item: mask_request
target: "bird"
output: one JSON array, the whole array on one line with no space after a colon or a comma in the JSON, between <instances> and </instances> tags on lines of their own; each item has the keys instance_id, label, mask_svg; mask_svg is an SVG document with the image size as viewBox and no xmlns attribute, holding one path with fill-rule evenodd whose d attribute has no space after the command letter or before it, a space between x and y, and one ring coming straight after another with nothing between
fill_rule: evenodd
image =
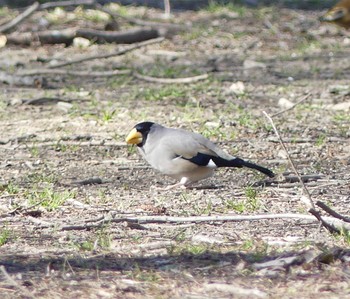
<instances>
[{"instance_id":1,"label":"bird","mask_svg":"<svg viewBox=\"0 0 350 299\"><path fill-rule=\"evenodd\" d=\"M320 21L334 23L349 30L350 26L350 0L341 0L330 9L322 16L319 19Z\"/></svg>"},{"instance_id":2,"label":"bird","mask_svg":"<svg viewBox=\"0 0 350 299\"><path fill-rule=\"evenodd\" d=\"M181 129L169 128L153 122L145 121L135 125L127 136L125 140L127 144L136 145L140 153L147 162L156 170L179 181L178 183L168 186L162 189L169 190L178 187L185 188L198 181L212 176L216 168L225 167L235 167L240 168L245 167L257 170L272 178L276 175L270 170L261 166L231 155L222 150L216 145L202 135Z\"/></svg>"}]
</instances>

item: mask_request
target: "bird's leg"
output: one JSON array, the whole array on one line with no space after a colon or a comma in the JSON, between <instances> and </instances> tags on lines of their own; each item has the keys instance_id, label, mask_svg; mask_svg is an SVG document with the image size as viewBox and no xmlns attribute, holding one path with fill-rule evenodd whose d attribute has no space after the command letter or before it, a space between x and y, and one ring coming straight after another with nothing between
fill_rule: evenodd
<instances>
[{"instance_id":1,"label":"bird's leg","mask_svg":"<svg viewBox=\"0 0 350 299\"><path fill-rule=\"evenodd\" d=\"M186 177L182 177L184 178L181 178L180 182L176 183L177 184L167 186L164 190L169 190L179 187L183 189L187 189L186 188L190 183L189 179Z\"/></svg>"},{"instance_id":2,"label":"bird's leg","mask_svg":"<svg viewBox=\"0 0 350 299\"><path fill-rule=\"evenodd\" d=\"M179 187L183 189L186 189L187 186L191 184L191 181L186 177L182 177L184 178L181 178L180 182L176 183L177 184L170 185L164 188L160 187L157 187L153 186L152 189L165 191L173 189Z\"/></svg>"}]
</instances>

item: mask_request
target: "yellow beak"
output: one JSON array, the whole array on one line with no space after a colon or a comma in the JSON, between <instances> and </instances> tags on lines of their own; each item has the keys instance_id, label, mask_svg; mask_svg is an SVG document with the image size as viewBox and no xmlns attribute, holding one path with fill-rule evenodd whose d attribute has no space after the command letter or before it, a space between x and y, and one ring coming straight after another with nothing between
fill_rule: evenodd
<instances>
[{"instance_id":1,"label":"yellow beak","mask_svg":"<svg viewBox=\"0 0 350 299\"><path fill-rule=\"evenodd\" d=\"M128 135L125 140L127 144L137 144L135 145L142 143L142 134L139 132L134 128L133 128Z\"/></svg>"}]
</instances>

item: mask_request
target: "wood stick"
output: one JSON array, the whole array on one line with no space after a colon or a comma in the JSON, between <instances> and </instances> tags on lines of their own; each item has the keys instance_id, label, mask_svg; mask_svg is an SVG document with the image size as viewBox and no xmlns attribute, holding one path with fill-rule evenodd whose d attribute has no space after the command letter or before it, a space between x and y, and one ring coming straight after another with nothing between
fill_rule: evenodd
<instances>
[{"instance_id":1,"label":"wood stick","mask_svg":"<svg viewBox=\"0 0 350 299\"><path fill-rule=\"evenodd\" d=\"M172 216L123 216L119 217L115 216L114 217L108 216L101 218L97 218L81 223L60 226L55 223L48 225L44 224L37 227L38 229L47 228L54 226L62 231L77 230L82 230L100 227L109 223L119 223L123 222L144 224L153 223L192 223L215 222L227 222L250 221L285 219L307 220L312 222L319 221L313 215L286 213L288 214L273 214L251 215L229 215L207 216L180 217ZM350 226L348 226L339 220L332 217L323 217L324 220L348 229Z\"/></svg>"},{"instance_id":2,"label":"wood stick","mask_svg":"<svg viewBox=\"0 0 350 299\"><path fill-rule=\"evenodd\" d=\"M316 204L318 206L332 216L338 219L340 219L345 222L350 223L350 218L342 215L338 213L332 209L324 203L320 201L317 201Z\"/></svg>"},{"instance_id":3,"label":"wood stick","mask_svg":"<svg viewBox=\"0 0 350 299\"><path fill-rule=\"evenodd\" d=\"M274 117L282 114L290 110L291 110L301 103L305 101L307 99L308 99L311 94L309 93L307 94L300 100L290 107L274 114L270 117Z\"/></svg>"},{"instance_id":4,"label":"wood stick","mask_svg":"<svg viewBox=\"0 0 350 299\"><path fill-rule=\"evenodd\" d=\"M147 40L154 39L160 36L158 30L148 27L143 27L141 28L137 28L128 30L118 31L105 31L90 29L78 29L76 33L76 37L82 37L91 40L93 40L98 43L111 43L126 44L130 44Z\"/></svg>"},{"instance_id":5,"label":"wood stick","mask_svg":"<svg viewBox=\"0 0 350 299\"><path fill-rule=\"evenodd\" d=\"M43 69L39 69L21 70L15 74L18 76L31 76L48 74L48 75L52 74L53 75L62 75L84 77L111 77L119 75L124 75L129 74L133 71L129 70L124 70L102 71L74 71L62 69L49 69L45 68Z\"/></svg>"},{"instance_id":6,"label":"wood stick","mask_svg":"<svg viewBox=\"0 0 350 299\"><path fill-rule=\"evenodd\" d=\"M24 45L30 45L35 42L37 43L39 42L42 44L64 44L68 45L72 43L74 38L76 37L77 28L68 28L60 30L47 30L36 32L26 32L18 33L18 32L7 35L7 44Z\"/></svg>"},{"instance_id":7,"label":"wood stick","mask_svg":"<svg viewBox=\"0 0 350 299\"><path fill-rule=\"evenodd\" d=\"M0 27L0 33L6 33L10 31L13 28L22 22L37 10L38 10L39 6L40 6L39 2L35 2L24 11L9 22L1 26Z\"/></svg>"},{"instance_id":8,"label":"wood stick","mask_svg":"<svg viewBox=\"0 0 350 299\"><path fill-rule=\"evenodd\" d=\"M204 80L208 78L208 74L205 74L197 76L192 77L178 78L159 78L148 76L142 75L136 72L134 72L133 75L137 78L145 81L158 83L169 84L186 84L196 82L202 80Z\"/></svg>"},{"instance_id":9,"label":"wood stick","mask_svg":"<svg viewBox=\"0 0 350 299\"><path fill-rule=\"evenodd\" d=\"M6 36L8 44L25 45L30 45L34 43L40 42L40 44L62 44L71 45L75 37L82 37L100 43L108 43L129 44L157 38L160 36L158 30L147 27L149 28L139 28L121 31L108 31L89 29L83 28L79 29L75 28L69 28L58 30L47 30L36 32L31 32L13 33Z\"/></svg>"},{"instance_id":10,"label":"wood stick","mask_svg":"<svg viewBox=\"0 0 350 299\"><path fill-rule=\"evenodd\" d=\"M127 46L114 52L106 54L94 55L80 58L74 59L70 61L60 63L53 65L48 66L48 68L52 69L74 64L92 60L99 59L108 58L110 57L123 55L128 52L136 49L156 43L160 43L164 40L163 36L158 38L149 40L133 44L134 45Z\"/></svg>"},{"instance_id":11,"label":"wood stick","mask_svg":"<svg viewBox=\"0 0 350 299\"><path fill-rule=\"evenodd\" d=\"M315 216L322 225L323 226L331 233L334 234L341 234L341 230L337 228L333 225L324 220L323 217L320 216L319 212L312 208L310 210L309 208L309 213L310 213Z\"/></svg>"},{"instance_id":12,"label":"wood stick","mask_svg":"<svg viewBox=\"0 0 350 299\"><path fill-rule=\"evenodd\" d=\"M276 135L278 138L282 147L286 153L288 159L290 163L293 170L298 178L301 185L307 197L309 204L311 208L315 209L315 206L313 202L310 194L305 184L296 168L296 167L279 133L271 117L264 111L263 112L264 114L270 122Z\"/></svg>"}]
</instances>

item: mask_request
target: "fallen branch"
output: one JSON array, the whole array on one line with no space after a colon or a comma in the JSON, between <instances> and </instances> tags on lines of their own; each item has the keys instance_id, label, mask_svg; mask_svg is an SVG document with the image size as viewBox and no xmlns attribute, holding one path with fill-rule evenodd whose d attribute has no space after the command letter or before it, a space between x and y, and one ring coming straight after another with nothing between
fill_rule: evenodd
<instances>
[{"instance_id":1,"label":"fallen branch","mask_svg":"<svg viewBox=\"0 0 350 299\"><path fill-rule=\"evenodd\" d=\"M293 170L297 177L307 197L309 204L310 207L314 209L315 209L315 206L311 198L311 196L304 182L296 168L296 167L279 133L271 117L264 111L263 112L264 114L270 122L276 135L279 140L281 145L285 152Z\"/></svg>"},{"instance_id":2,"label":"fallen branch","mask_svg":"<svg viewBox=\"0 0 350 299\"><path fill-rule=\"evenodd\" d=\"M76 33L76 37L82 37L91 40L93 40L98 43L107 43L130 44L156 38L160 36L158 30L148 27L142 27L144 28L139 28L121 31L105 31L90 29L78 29Z\"/></svg>"},{"instance_id":3,"label":"fallen branch","mask_svg":"<svg viewBox=\"0 0 350 299\"><path fill-rule=\"evenodd\" d=\"M120 223L122 222L144 224L153 223L192 223L215 222L227 222L250 221L285 219L290 219L305 220L314 222L318 221L314 216L303 214L295 214L291 213L289 214L274 214L252 215L229 215L207 216L180 217L166 216L130 216L116 217L106 216L101 219L100 217L87 222L60 226L55 223L48 225L42 225L35 228L40 229L52 227L58 227L57 229L61 231L78 230L86 230L100 227L112 223ZM330 217L323 217L323 219L345 228L350 228L350 225L347 225L337 219Z\"/></svg>"},{"instance_id":4,"label":"fallen branch","mask_svg":"<svg viewBox=\"0 0 350 299\"><path fill-rule=\"evenodd\" d=\"M305 184L296 168L294 163L290 156L290 155L272 119L264 110L263 112L265 115L269 120L274 130L276 135L280 141L281 146L282 146L285 151L289 161L293 169L293 170L298 178L301 185L305 193L310 207L307 211L312 214L322 225L324 227L331 233L334 234L341 234L343 230L344 226L348 231L344 222L340 222L342 223L337 227L333 224L326 220L326 217L321 217L320 213L316 210L310 194ZM333 221L338 218L330 218L334 220ZM331 209L327 207L329 211Z\"/></svg>"},{"instance_id":5,"label":"fallen branch","mask_svg":"<svg viewBox=\"0 0 350 299\"><path fill-rule=\"evenodd\" d=\"M148 76L142 75L138 73L134 72L133 75L137 78L144 81L157 83L170 84L186 84L201 81L199 80L204 80L208 78L208 74L205 74L197 76L192 77L178 78L159 78Z\"/></svg>"},{"instance_id":6,"label":"fallen branch","mask_svg":"<svg viewBox=\"0 0 350 299\"><path fill-rule=\"evenodd\" d=\"M350 218L342 215L338 213L332 209L322 202L321 201L317 201L316 204L318 206L332 216L345 222L350 223Z\"/></svg>"},{"instance_id":7,"label":"fallen branch","mask_svg":"<svg viewBox=\"0 0 350 299\"><path fill-rule=\"evenodd\" d=\"M46 75L64 75L68 76L87 77L111 77L119 75L126 75L131 73L133 71L129 70L124 70L102 71L75 71L60 69L49 69L45 68L43 69L38 69L22 70L16 73L17 76L25 76Z\"/></svg>"},{"instance_id":8,"label":"fallen branch","mask_svg":"<svg viewBox=\"0 0 350 299\"><path fill-rule=\"evenodd\" d=\"M128 52L139 48L153 44L162 42L165 39L162 37L158 38L145 41L128 46L127 46L120 50L118 50L114 52L106 54L96 55L89 56L76 59L66 62L64 62L53 65L48 66L48 68L57 68L65 66L83 62L97 59L108 58L123 55Z\"/></svg>"},{"instance_id":9,"label":"fallen branch","mask_svg":"<svg viewBox=\"0 0 350 299\"><path fill-rule=\"evenodd\" d=\"M312 208L311 207L308 212L315 216L318 220L330 233L335 234L333 233L340 234L341 234L341 230L337 228L333 225L324 220L323 217L320 216L319 212Z\"/></svg>"},{"instance_id":10,"label":"fallen branch","mask_svg":"<svg viewBox=\"0 0 350 299\"><path fill-rule=\"evenodd\" d=\"M36 32L13 33L6 36L7 40L7 44L24 45L28 46L35 42L40 42L40 44L63 44L70 45L73 41L76 36L77 28L66 28L68 29L56 30L48 30Z\"/></svg>"},{"instance_id":11,"label":"fallen branch","mask_svg":"<svg viewBox=\"0 0 350 299\"><path fill-rule=\"evenodd\" d=\"M310 95L310 93L307 94L300 100L290 107L274 114L270 117L274 117L282 114L290 110L291 110L301 103L308 99Z\"/></svg>"},{"instance_id":12,"label":"fallen branch","mask_svg":"<svg viewBox=\"0 0 350 299\"><path fill-rule=\"evenodd\" d=\"M152 39L159 37L159 33L157 30L150 28L139 28L121 31L107 31L88 29L66 28L68 29L56 30L48 30L36 32L13 33L6 36L7 40L7 44L26 45L30 45L35 42L40 42L40 44L64 44L68 45L72 44L74 38L81 37L91 40L98 43L108 43L129 44Z\"/></svg>"},{"instance_id":13,"label":"fallen branch","mask_svg":"<svg viewBox=\"0 0 350 299\"><path fill-rule=\"evenodd\" d=\"M314 143L318 140L311 138L285 138L283 139L284 143ZM344 142L344 138L331 137L327 137L327 142ZM279 143L279 139L275 137L271 136L266 139L270 142L272 142Z\"/></svg>"},{"instance_id":14,"label":"fallen branch","mask_svg":"<svg viewBox=\"0 0 350 299\"><path fill-rule=\"evenodd\" d=\"M77 6L81 5L88 6L94 6L96 1L94 0L73 0L69 1L65 1L49 2L41 4L39 8L41 10L53 8L58 7Z\"/></svg>"},{"instance_id":15,"label":"fallen branch","mask_svg":"<svg viewBox=\"0 0 350 299\"><path fill-rule=\"evenodd\" d=\"M1 26L0 27L0 33L6 33L10 31L13 28L22 22L31 15L38 9L40 5L39 2L35 2L24 11L9 22Z\"/></svg>"}]
</instances>

